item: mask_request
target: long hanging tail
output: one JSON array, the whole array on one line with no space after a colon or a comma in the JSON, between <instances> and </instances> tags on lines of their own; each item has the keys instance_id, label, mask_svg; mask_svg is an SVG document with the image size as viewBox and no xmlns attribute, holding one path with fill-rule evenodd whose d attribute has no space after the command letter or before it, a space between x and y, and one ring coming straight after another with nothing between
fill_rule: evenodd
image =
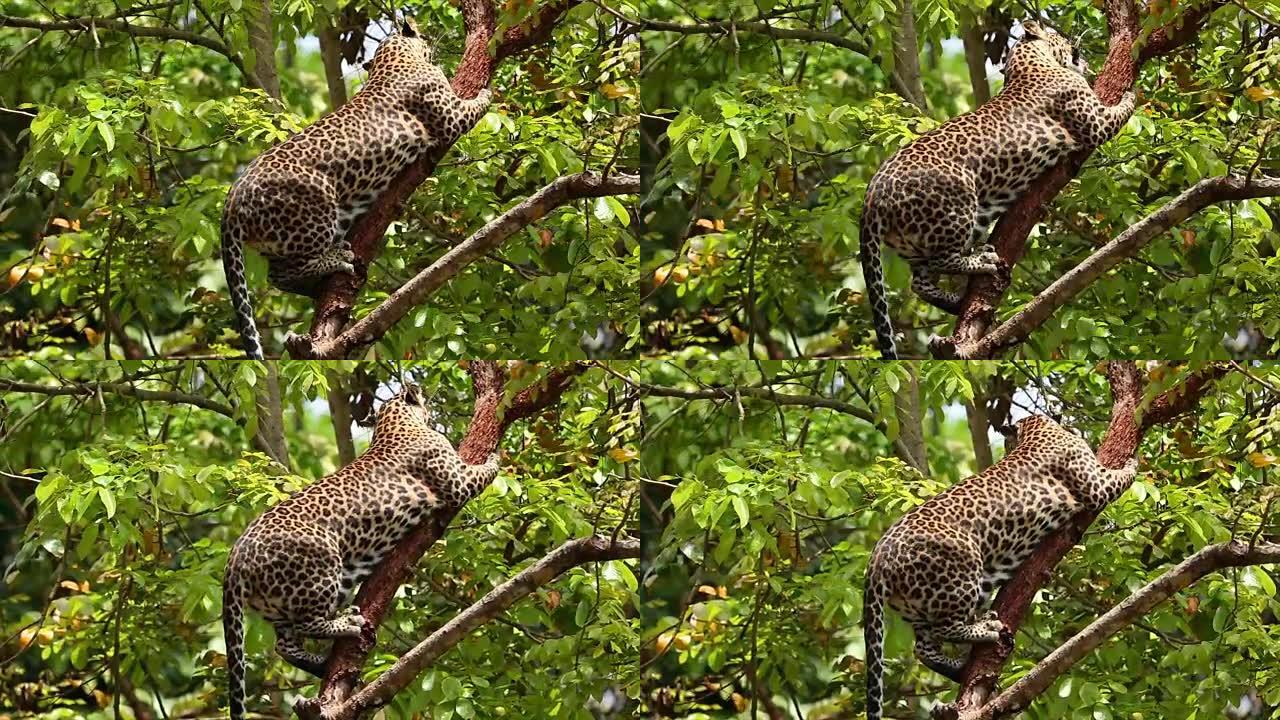
<instances>
[{"instance_id":1,"label":"long hanging tail","mask_svg":"<svg viewBox=\"0 0 1280 720\"><path fill-rule=\"evenodd\" d=\"M870 197L864 210L862 225L860 229L860 256L867 295L872 313L873 324L879 343L882 359L890 360L897 359L897 355L884 284L879 234L870 227L873 223L869 218Z\"/></svg>"},{"instance_id":2,"label":"long hanging tail","mask_svg":"<svg viewBox=\"0 0 1280 720\"><path fill-rule=\"evenodd\" d=\"M223 603L223 622L229 684L230 720L243 720L245 711L244 623L243 608L240 599L234 591L232 582L228 581L224 583Z\"/></svg>"},{"instance_id":3,"label":"long hanging tail","mask_svg":"<svg viewBox=\"0 0 1280 720\"><path fill-rule=\"evenodd\" d=\"M238 328L248 359L263 360L263 352L261 341L254 319L253 312L246 281L243 245L238 229L228 227L227 210L224 209L222 228L222 256L225 274ZM227 205L231 202L228 198Z\"/></svg>"},{"instance_id":4,"label":"long hanging tail","mask_svg":"<svg viewBox=\"0 0 1280 720\"><path fill-rule=\"evenodd\" d=\"M884 694L883 688L884 612L884 600L883 589L878 580L873 579L869 570L864 589L864 604L863 619L865 648L867 720L882 720Z\"/></svg>"}]
</instances>

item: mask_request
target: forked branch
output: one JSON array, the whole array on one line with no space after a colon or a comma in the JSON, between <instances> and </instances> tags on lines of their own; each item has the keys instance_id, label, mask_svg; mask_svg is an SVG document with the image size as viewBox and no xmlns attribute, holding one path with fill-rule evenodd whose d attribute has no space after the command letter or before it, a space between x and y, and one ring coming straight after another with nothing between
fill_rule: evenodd
<instances>
[{"instance_id":1,"label":"forked branch","mask_svg":"<svg viewBox=\"0 0 1280 720\"><path fill-rule=\"evenodd\" d=\"M367 620L362 638L337 640L328 659L325 678L318 697L300 702L294 709L302 717L326 717L344 704L352 694L362 666L373 647L377 629L390 608L397 590L408 579L421 556L444 534L455 513L451 511L440 513L415 529L384 558L361 588L354 602ZM495 451L506 428L517 421L532 416L557 403L572 381L588 367L580 362L555 368L540 384L524 389L503 405L506 374L501 366L491 361L474 361L469 366L474 396L473 417L457 452L466 463L479 464Z\"/></svg>"},{"instance_id":2,"label":"forked branch","mask_svg":"<svg viewBox=\"0 0 1280 720\"><path fill-rule=\"evenodd\" d=\"M409 197L430 176L449 149L445 146L432 152L405 168L354 224L348 235L355 256L355 274L339 273L330 276L316 301L310 333L306 338L289 340L290 347L323 346L338 337L349 320L355 297L367 280L368 268L378 253L387 228L401 213ZM506 31L491 54L490 44L497 34L497 22L492 0L462 0L462 13L467 32L462 58L452 79L452 87L461 98L473 98L491 82L498 61L518 54L549 37L566 12L580 0L563 0L545 6L523 25Z\"/></svg>"},{"instance_id":3,"label":"forked branch","mask_svg":"<svg viewBox=\"0 0 1280 720\"><path fill-rule=\"evenodd\" d=\"M1135 55L1135 48L1139 40L1139 12L1134 0L1104 0L1109 34L1108 55L1094 83L1095 93L1104 104L1116 104L1128 89L1132 88L1142 63L1155 57L1166 55L1194 41L1203 23L1213 10L1225 4L1224 0L1215 0L1196 10L1185 13L1169 26L1158 28ZM1017 200L999 220L991 236L991 243L1005 265L1013 269L1024 253L1029 232L1042 218L1049 204L1081 170L1093 150L1084 150L1071 155L1065 160L1042 174L1030 191ZM971 278L962 301L961 311L952 337L934 339L929 348L933 357L970 359L987 358L1000 349L994 342L978 347L994 320L996 311L1009 285L1008 274L996 276L984 275Z\"/></svg>"},{"instance_id":4,"label":"forked branch","mask_svg":"<svg viewBox=\"0 0 1280 720\"><path fill-rule=\"evenodd\" d=\"M1129 596L1058 647L1009 688L984 706L976 714L964 716L962 720L991 720L1012 715L1024 709L1059 677L1093 650L1157 605L1211 573L1227 568L1280 562L1280 543L1261 543L1253 546L1241 539L1205 547Z\"/></svg>"},{"instance_id":5,"label":"forked branch","mask_svg":"<svg viewBox=\"0 0 1280 720\"><path fill-rule=\"evenodd\" d=\"M500 245L511 236L556 208L578 199L639 193L640 179L638 175L617 174L604 177L588 171L558 178L483 227L474 234L450 250L395 291L375 309L333 338L321 340L310 336L291 336L287 343L291 356L298 358L325 359L342 359L358 348L374 343L415 307L421 305L438 289L468 265Z\"/></svg>"},{"instance_id":6,"label":"forked branch","mask_svg":"<svg viewBox=\"0 0 1280 720\"><path fill-rule=\"evenodd\" d=\"M1212 364L1194 373L1153 400L1139 423L1136 412L1143 397L1144 381L1139 366L1127 361L1112 361L1107 364L1106 373L1113 396L1111 419L1096 454L1100 463L1107 468L1121 468L1135 453L1145 431L1158 425L1165 424L1194 409L1216 379L1230 370L1226 364ZM1099 513L1085 511L1073 517L1070 523L1045 539L996 596L993 607L1006 627L1015 632L1025 620L1034 597L1046 583L1053 569L1083 536ZM959 697L953 705L942 706L934 717L973 720L986 704L998 679L999 671L1013 650L1011 645L997 643L976 646L964 670Z\"/></svg>"}]
</instances>

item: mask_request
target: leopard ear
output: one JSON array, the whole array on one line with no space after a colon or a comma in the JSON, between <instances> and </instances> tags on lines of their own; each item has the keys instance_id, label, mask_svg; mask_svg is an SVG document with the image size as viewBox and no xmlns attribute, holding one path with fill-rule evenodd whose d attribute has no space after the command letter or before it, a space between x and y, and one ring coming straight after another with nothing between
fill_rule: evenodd
<instances>
[{"instance_id":1,"label":"leopard ear","mask_svg":"<svg viewBox=\"0 0 1280 720\"><path fill-rule=\"evenodd\" d=\"M1039 23L1032 21L1023 21L1021 25L1024 33L1024 39L1030 38L1043 39L1045 38L1044 31Z\"/></svg>"},{"instance_id":2,"label":"leopard ear","mask_svg":"<svg viewBox=\"0 0 1280 720\"><path fill-rule=\"evenodd\" d=\"M415 38L420 37L415 21L412 17L406 16L397 24L400 34L406 37Z\"/></svg>"},{"instance_id":3,"label":"leopard ear","mask_svg":"<svg viewBox=\"0 0 1280 720\"><path fill-rule=\"evenodd\" d=\"M415 384L409 383L404 386L402 397L407 404L421 406L424 402L424 397L421 387Z\"/></svg>"}]
</instances>

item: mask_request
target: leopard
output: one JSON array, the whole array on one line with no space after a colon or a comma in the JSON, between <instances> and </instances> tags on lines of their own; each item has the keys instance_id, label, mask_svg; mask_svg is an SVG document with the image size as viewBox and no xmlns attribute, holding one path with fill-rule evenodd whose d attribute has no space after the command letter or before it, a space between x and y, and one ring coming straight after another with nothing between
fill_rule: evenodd
<instances>
[{"instance_id":1,"label":"leopard","mask_svg":"<svg viewBox=\"0 0 1280 720\"><path fill-rule=\"evenodd\" d=\"M380 405L369 446L363 454L338 471L311 484L265 511L247 526L230 551L224 578L222 618L227 661L231 720L242 720L245 713L244 609L250 608L274 625L277 653L291 665L318 677L325 671L325 658L305 649L303 639L359 637L368 624L359 607L350 604L355 590L391 550L416 527L440 512L454 512L494 481L499 469L499 453L492 453L483 464L466 464L445 436L434 428L424 390L408 383L397 395Z\"/></svg>"},{"instance_id":2,"label":"leopard","mask_svg":"<svg viewBox=\"0 0 1280 720\"><path fill-rule=\"evenodd\" d=\"M989 228L1043 173L1077 151L1098 148L1122 129L1135 108L1135 94L1130 88L1115 106L1103 105L1085 77L1089 69L1078 48L1059 33L1028 19L1006 62L1004 86L996 96L973 111L951 119L907 144L883 162L867 185L860 225L859 251L868 301L881 355L885 360L898 357L884 284L880 245L885 243L910 264L912 290L925 302L953 315L961 313L961 295L938 287L937 275L996 275L1009 270L986 239Z\"/></svg>"},{"instance_id":3,"label":"leopard","mask_svg":"<svg viewBox=\"0 0 1280 720\"><path fill-rule=\"evenodd\" d=\"M433 47L417 34L416 26L406 18L399 30L381 43L367 66L368 78L351 100L255 158L228 190L221 222L221 252L226 280L243 348L250 359L263 359L262 341L255 322L245 274L244 245L252 246L267 262L269 283L285 292L316 298L331 274L355 272L356 259L347 232L404 169L431 153L441 156L487 113L492 92L485 87L472 99L457 96L443 70L432 62Z\"/></svg>"},{"instance_id":4,"label":"leopard","mask_svg":"<svg viewBox=\"0 0 1280 720\"><path fill-rule=\"evenodd\" d=\"M865 651L867 720L882 720L886 604L912 625L915 636L914 654L924 666L958 683L965 662L944 652L941 642L968 644L1013 642L1008 630L993 611L982 612L993 592L1004 583L1044 540L1084 510L1100 511L1125 493L1138 474L1136 453L1118 470L1102 466L1085 440L1045 415L1032 415L1017 422L1015 447L998 462L915 507L891 525L872 549L865 577L863 622Z\"/></svg>"}]
</instances>

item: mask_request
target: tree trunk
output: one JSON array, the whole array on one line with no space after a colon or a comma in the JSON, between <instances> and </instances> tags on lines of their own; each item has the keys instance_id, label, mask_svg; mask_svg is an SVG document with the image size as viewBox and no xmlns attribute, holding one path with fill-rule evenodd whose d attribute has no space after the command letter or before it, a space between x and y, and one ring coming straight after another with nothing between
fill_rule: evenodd
<instances>
[{"instance_id":1,"label":"tree trunk","mask_svg":"<svg viewBox=\"0 0 1280 720\"><path fill-rule=\"evenodd\" d=\"M894 32L894 51L895 65L893 73L899 81L899 86L907 90L912 95L906 99L927 113L928 108L923 87L919 62L919 45L914 20L912 0L902 0L899 17Z\"/></svg>"},{"instance_id":2,"label":"tree trunk","mask_svg":"<svg viewBox=\"0 0 1280 720\"><path fill-rule=\"evenodd\" d=\"M986 403L987 399L985 394L982 390L976 389L973 401L965 404L967 422L973 446L976 472L980 472L993 465L993 455L988 436L988 430L990 423Z\"/></svg>"},{"instance_id":3,"label":"tree trunk","mask_svg":"<svg viewBox=\"0 0 1280 720\"><path fill-rule=\"evenodd\" d=\"M355 459L354 445L351 432L352 421L349 392L340 373L334 372L328 372L329 388L327 398L338 451L340 464L344 467Z\"/></svg>"},{"instance_id":4,"label":"tree trunk","mask_svg":"<svg viewBox=\"0 0 1280 720\"><path fill-rule=\"evenodd\" d=\"M986 75L986 58L982 32L978 19L964 25L962 29L962 35L964 51L974 98L974 106L976 107L989 101L991 97L990 87Z\"/></svg>"},{"instance_id":5,"label":"tree trunk","mask_svg":"<svg viewBox=\"0 0 1280 720\"><path fill-rule=\"evenodd\" d=\"M266 363L267 377L255 387L255 403L257 411L257 434L273 459L291 471L292 469L284 433L282 404L277 363Z\"/></svg>"},{"instance_id":6,"label":"tree trunk","mask_svg":"<svg viewBox=\"0 0 1280 720\"><path fill-rule=\"evenodd\" d=\"M911 456L901 458L920 472L923 476L929 477L930 473L923 435L923 420L920 402L918 367L913 363L908 363L909 379L903 382L894 396L895 409L899 423L899 456L904 450Z\"/></svg>"},{"instance_id":7,"label":"tree trunk","mask_svg":"<svg viewBox=\"0 0 1280 720\"><path fill-rule=\"evenodd\" d=\"M319 28L318 35L322 60L324 67L330 105L331 109L335 109L346 103L348 99L346 84L342 74L342 65L341 48L337 28L332 18L326 18Z\"/></svg>"},{"instance_id":8,"label":"tree trunk","mask_svg":"<svg viewBox=\"0 0 1280 720\"><path fill-rule=\"evenodd\" d=\"M260 82L263 90L270 96L279 101L281 96L275 56L276 46L273 28L273 18L269 0L250 0L247 16L248 41L253 54L251 69Z\"/></svg>"}]
</instances>

